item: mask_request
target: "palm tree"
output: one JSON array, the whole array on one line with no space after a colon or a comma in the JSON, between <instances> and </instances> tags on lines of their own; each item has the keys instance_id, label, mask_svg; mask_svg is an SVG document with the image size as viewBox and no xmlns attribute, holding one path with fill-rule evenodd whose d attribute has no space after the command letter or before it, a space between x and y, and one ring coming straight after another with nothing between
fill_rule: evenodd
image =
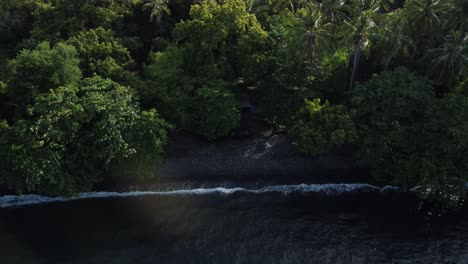
<instances>
[{"instance_id":1,"label":"palm tree","mask_svg":"<svg viewBox=\"0 0 468 264\"><path fill-rule=\"evenodd\" d=\"M161 22L163 13L169 15L171 14L171 10L168 6L168 0L147 0L143 7L145 10L150 9L150 20L151 22L155 22L158 24Z\"/></svg>"},{"instance_id":2,"label":"palm tree","mask_svg":"<svg viewBox=\"0 0 468 264\"><path fill-rule=\"evenodd\" d=\"M355 19L353 24L352 24L345 20L344 23L350 29L345 32L347 36L347 40L352 43L353 47L352 68L352 72L348 88L349 92L351 92L354 82L358 72L359 64L361 58L362 52L368 52L373 42L374 37L377 36L376 31L377 25L375 19L375 11L369 9L361 11L360 15Z\"/></svg>"},{"instance_id":3,"label":"palm tree","mask_svg":"<svg viewBox=\"0 0 468 264\"><path fill-rule=\"evenodd\" d=\"M445 85L449 88L453 88L459 78L463 79L468 77L468 34L457 31L451 31L447 37L445 37L445 43L437 48L428 50L427 56L431 63L431 67L429 74L433 79L442 84L444 80L448 83Z\"/></svg>"},{"instance_id":4,"label":"palm tree","mask_svg":"<svg viewBox=\"0 0 468 264\"><path fill-rule=\"evenodd\" d=\"M248 12L254 14L258 16L260 14L264 12L267 12L267 14L270 10L270 4L268 4L261 0L245 0Z\"/></svg>"},{"instance_id":5,"label":"palm tree","mask_svg":"<svg viewBox=\"0 0 468 264\"><path fill-rule=\"evenodd\" d=\"M307 0L290 0L291 11L296 12L298 9L306 7L309 1Z\"/></svg>"},{"instance_id":6,"label":"palm tree","mask_svg":"<svg viewBox=\"0 0 468 264\"><path fill-rule=\"evenodd\" d=\"M415 38L419 44L430 46L436 44L439 39L440 41L444 21L441 16L446 15L448 11L452 9L454 5L451 0L407 0L404 10L406 19L410 25L409 30L409 34L416 37Z\"/></svg>"},{"instance_id":7,"label":"palm tree","mask_svg":"<svg viewBox=\"0 0 468 264\"><path fill-rule=\"evenodd\" d=\"M384 69L387 69L390 63L396 58L401 55L409 56L412 49L415 49L415 45L413 44L413 40L405 34L406 28L406 23L402 22L401 12L397 11L386 15L387 21L387 25L381 28L382 32L381 34L382 38L379 46L382 50L382 56L383 60L382 62Z\"/></svg>"},{"instance_id":8,"label":"palm tree","mask_svg":"<svg viewBox=\"0 0 468 264\"><path fill-rule=\"evenodd\" d=\"M145 10L150 10L150 22L152 23L156 23L158 26L159 35L162 31L162 26L161 22L163 14L170 15L171 11L169 7L168 6L168 1L170 0L146 0L146 2L143 6L144 11ZM153 51L154 47L153 39L156 34L154 26L151 31L151 40L152 38L151 44L150 53Z\"/></svg>"},{"instance_id":9,"label":"palm tree","mask_svg":"<svg viewBox=\"0 0 468 264\"><path fill-rule=\"evenodd\" d=\"M322 54L331 49L332 44L331 40L332 34L331 35L333 25L329 23L323 23L322 17L309 6L306 11L305 15L299 16L296 20L296 26L291 31L293 35L292 39L293 41L292 46L295 52L299 51L310 63L314 63L318 55Z\"/></svg>"},{"instance_id":10,"label":"palm tree","mask_svg":"<svg viewBox=\"0 0 468 264\"><path fill-rule=\"evenodd\" d=\"M349 14L351 14L353 10L352 6L349 5L348 1L344 0L325 0L321 2L314 2L315 7L320 13L323 18L324 22L328 23L332 23L335 25L341 24L344 20L349 19Z\"/></svg>"}]
</instances>

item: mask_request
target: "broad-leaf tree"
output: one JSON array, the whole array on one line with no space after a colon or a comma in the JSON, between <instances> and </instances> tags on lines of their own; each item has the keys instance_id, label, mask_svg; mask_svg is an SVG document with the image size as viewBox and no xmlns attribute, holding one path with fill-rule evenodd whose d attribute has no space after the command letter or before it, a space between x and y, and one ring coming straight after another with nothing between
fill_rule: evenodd
<instances>
[{"instance_id":1,"label":"broad-leaf tree","mask_svg":"<svg viewBox=\"0 0 468 264\"><path fill-rule=\"evenodd\" d=\"M28 104L32 103L35 96L39 94L60 86L72 84L80 80L82 76L79 66L79 61L77 51L73 46L62 43L52 46L47 42L42 42L34 50L23 50L12 60L8 64L9 71L7 84L8 88L7 94L9 107L11 111L24 113Z\"/></svg>"},{"instance_id":2,"label":"broad-leaf tree","mask_svg":"<svg viewBox=\"0 0 468 264\"><path fill-rule=\"evenodd\" d=\"M166 131L169 126L162 120L155 111L141 112L129 90L108 79L95 77L84 80L76 85L64 86L39 95L30 109L30 115L27 120L20 120L11 125L1 124L2 133L0 137L2 164L0 174L3 181L19 192L37 192L52 195L70 195L77 192L90 190L97 183L104 179L113 163L129 160L136 155L150 164L155 164L161 157L163 145L167 137Z\"/></svg>"}]
</instances>

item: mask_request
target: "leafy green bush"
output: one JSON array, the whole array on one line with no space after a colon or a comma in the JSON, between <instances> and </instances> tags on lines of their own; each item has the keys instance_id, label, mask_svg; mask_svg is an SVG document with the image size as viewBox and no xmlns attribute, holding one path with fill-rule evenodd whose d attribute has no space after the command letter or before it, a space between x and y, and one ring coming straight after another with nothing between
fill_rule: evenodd
<instances>
[{"instance_id":1,"label":"leafy green bush","mask_svg":"<svg viewBox=\"0 0 468 264\"><path fill-rule=\"evenodd\" d=\"M328 101L322 104L319 98L312 101L305 100L305 106L296 114L294 123L289 132L297 142L301 151L314 155L326 154L331 151L333 147L355 142L357 138L356 128L349 111L344 106L340 105L334 106L330 105Z\"/></svg>"},{"instance_id":2,"label":"leafy green bush","mask_svg":"<svg viewBox=\"0 0 468 264\"><path fill-rule=\"evenodd\" d=\"M177 23L173 32L173 36L179 47L183 48L185 60L184 69L189 74L200 84L219 79L230 81L240 77L252 81L256 81L258 68L258 49L264 44L268 35L257 21L256 16L248 12L245 1L241 0L222 1L208 0L203 0L191 5L190 19L181 21Z\"/></svg>"},{"instance_id":3,"label":"leafy green bush","mask_svg":"<svg viewBox=\"0 0 468 264\"><path fill-rule=\"evenodd\" d=\"M0 96L3 94L5 94L7 90L7 86L4 82L0 81Z\"/></svg>"},{"instance_id":4,"label":"leafy green bush","mask_svg":"<svg viewBox=\"0 0 468 264\"><path fill-rule=\"evenodd\" d=\"M87 29L102 27L107 29L110 28L117 30L121 28L127 23L124 19L133 13L133 9L137 3L143 0L118 1L100 0L101 1L91 0L69 0L51 1L35 0L33 1L16 1L19 2L32 2L35 6L32 13L34 20L33 27L30 34L33 38L40 39L47 39L52 40L60 38L65 39Z\"/></svg>"},{"instance_id":5,"label":"leafy green bush","mask_svg":"<svg viewBox=\"0 0 468 264\"><path fill-rule=\"evenodd\" d=\"M421 194L424 198L433 200L446 207L458 205L464 196L463 184L468 178L468 117L468 98L461 95L447 95L440 99L435 97L430 86L426 80L400 68L392 72L388 72L374 77L367 83L358 87L355 92L354 102L357 112L361 145L361 156L372 165L377 178L397 184L407 188L420 184L424 187Z\"/></svg>"},{"instance_id":6,"label":"leafy green bush","mask_svg":"<svg viewBox=\"0 0 468 264\"><path fill-rule=\"evenodd\" d=\"M353 103L357 113L358 132L360 136L361 155L363 159L368 161L375 171L377 178L388 181L393 181L406 187L413 186L419 182L419 177L410 170L411 163L398 165L398 162L406 162L411 155L418 155L412 142L419 136L417 132L418 126L424 118L424 114L434 99L432 89L427 81L403 68L399 68L391 72L387 72L374 76L366 83L357 87L354 92Z\"/></svg>"},{"instance_id":7,"label":"leafy green bush","mask_svg":"<svg viewBox=\"0 0 468 264\"><path fill-rule=\"evenodd\" d=\"M76 192L89 190L97 182L102 181L113 162L126 161L137 155L149 164L153 164L161 158L162 147L166 140L168 126L154 110L141 113L134 99L127 89L109 80L95 77L83 80L79 85L65 86L38 96L35 103L30 109L30 120L19 120L11 126L2 123L0 141L3 157L6 161L0 172L5 182L19 192L40 192L53 195L60 194L72 194Z\"/></svg>"},{"instance_id":8,"label":"leafy green bush","mask_svg":"<svg viewBox=\"0 0 468 264\"><path fill-rule=\"evenodd\" d=\"M336 104L343 102L346 96L347 89L348 75L348 64L349 56L348 52L344 51L338 51L331 55L325 56L320 66L320 82L321 86L318 90L322 97L327 99Z\"/></svg>"},{"instance_id":9,"label":"leafy green bush","mask_svg":"<svg viewBox=\"0 0 468 264\"><path fill-rule=\"evenodd\" d=\"M154 109L147 111L142 111L140 115L137 118L137 122L131 130L128 140L136 151L135 154L123 159L114 160L111 165L111 176L127 179L135 179L140 180L149 179L155 177L155 168L161 160L163 156L163 151L162 147L168 139L167 131L173 128L169 125L158 115L160 114Z\"/></svg>"},{"instance_id":10,"label":"leafy green bush","mask_svg":"<svg viewBox=\"0 0 468 264\"><path fill-rule=\"evenodd\" d=\"M211 140L228 135L231 130L239 126L240 116L239 105L233 93L227 89L226 84L222 81L217 81L211 83L207 86L201 88L197 90L188 111L192 129L197 133L206 137Z\"/></svg>"},{"instance_id":11,"label":"leafy green bush","mask_svg":"<svg viewBox=\"0 0 468 264\"><path fill-rule=\"evenodd\" d=\"M425 114L424 122L414 143L417 147L421 151L417 152L416 160L412 160L419 170L413 173L418 173L421 177L420 182L425 188L423 194L425 197L438 202L442 202L444 206L451 207L460 203L465 196L464 183L468 181L468 98L461 95L447 95L430 106Z\"/></svg>"},{"instance_id":12,"label":"leafy green bush","mask_svg":"<svg viewBox=\"0 0 468 264\"><path fill-rule=\"evenodd\" d=\"M152 101L161 107L161 114L170 121L178 125L183 125L184 114L189 101L194 89L192 79L183 71L184 59L184 55L183 50L174 47L162 52L157 52L152 54L151 63L145 67L145 76L147 80L147 85L139 91L142 99Z\"/></svg>"},{"instance_id":13,"label":"leafy green bush","mask_svg":"<svg viewBox=\"0 0 468 264\"><path fill-rule=\"evenodd\" d=\"M134 62L130 55L129 51L122 43L121 39L116 37L113 31L98 27L100 28L92 29L87 31L81 32L76 36L71 38L67 41L67 44L74 46L78 53L81 61L80 65L85 76L89 77L94 74L115 80L123 80L122 76L128 67L132 66Z\"/></svg>"},{"instance_id":14,"label":"leafy green bush","mask_svg":"<svg viewBox=\"0 0 468 264\"><path fill-rule=\"evenodd\" d=\"M32 102L34 96L60 86L72 84L80 80L82 76L79 66L76 49L72 46L60 43L53 47L47 42L42 42L33 50L22 50L15 59L11 60L8 64L9 70L8 83L8 95L11 101L8 103L18 106L15 108L24 109L26 105Z\"/></svg>"}]
</instances>

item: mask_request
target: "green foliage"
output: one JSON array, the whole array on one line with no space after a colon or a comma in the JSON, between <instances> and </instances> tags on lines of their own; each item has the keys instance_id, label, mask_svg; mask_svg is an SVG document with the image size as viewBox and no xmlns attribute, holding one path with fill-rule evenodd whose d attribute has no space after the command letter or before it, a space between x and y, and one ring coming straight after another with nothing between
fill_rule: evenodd
<instances>
[{"instance_id":1,"label":"green foliage","mask_svg":"<svg viewBox=\"0 0 468 264\"><path fill-rule=\"evenodd\" d=\"M362 157L372 165L377 178L393 182L407 188L417 185L423 185L422 197L432 200L445 207L456 206L463 200L464 195L463 184L467 181L468 163L467 153L468 149L468 99L461 95L447 95L440 99L435 98L427 81L404 69L400 68L392 72L388 72L374 77L367 83L358 87L355 92L354 103L357 113L362 152Z\"/></svg>"},{"instance_id":2,"label":"green foliage","mask_svg":"<svg viewBox=\"0 0 468 264\"><path fill-rule=\"evenodd\" d=\"M271 72L271 77L265 80L261 89L261 103L265 110L265 119L269 122L277 126L286 126L291 125L291 118L301 107L305 98L315 97L319 96L316 89L317 85L316 79L313 74L314 72L311 68L307 67L301 68L294 72L292 72L294 66L288 66L284 67L280 66ZM303 76L309 74L308 78L302 78Z\"/></svg>"},{"instance_id":3,"label":"green foliage","mask_svg":"<svg viewBox=\"0 0 468 264\"><path fill-rule=\"evenodd\" d=\"M142 111L138 117L136 122L129 132L129 137L128 141L132 144L136 152L135 154L123 159L115 160L111 165L111 176L127 179L136 179L141 180L155 178L155 168L163 158L163 149L162 147L166 142L168 138L167 131L173 128L160 117L158 112L154 109L147 111Z\"/></svg>"},{"instance_id":4,"label":"green foliage","mask_svg":"<svg viewBox=\"0 0 468 264\"><path fill-rule=\"evenodd\" d=\"M326 23L331 23L335 25L341 25L345 20L349 20L351 14L356 11L354 6L348 4L346 0L325 0L320 2L310 1L313 6L319 13L322 18L321 19Z\"/></svg>"},{"instance_id":5,"label":"green foliage","mask_svg":"<svg viewBox=\"0 0 468 264\"><path fill-rule=\"evenodd\" d=\"M359 73L359 67L362 54L368 55L376 37L377 26L377 22L379 14L376 8L375 1L360 1L361 5L356 8L358 10L357 14L350 23L346 21L344 25L345 30L342 30L343 38L348 47L352 48L353 52L352 63L352 71L348 87L350 92L354 85L355 80ZM365 4L370 2L370 6Z\"/></svg>"},{"instance_id":6,"label":"green foliage","mask_svg":"<svg viewBox=\"0 0 468 264\"><path fill-rule=\"evenodd\" d=\"M156 104L161 106L163 116L176 124L183 124L185 112L193 90L194 89L191 78L184 73L183 68L185 62L183 50L174 47L162 52L153 53L151 63L145 69L145 77L147 80L147 86L140 93L144 99L156 102Z\"/></svg>"},{"instance_id":7,"label":"green foliage","mask_svg":"<svg viewBox=\"0 0 468 264\"><path fill-rule=\"evenodd\" d=\"M407 34L408 30L408 23L406 23L403 10L398 10L386 15L381 27L379 27L377 34L380 36L373 50L376 56L380 58L380 62L385 70L393 63L401 63L405 61L410 61L413 59L416 48L414 44L414 40ZM386 52L378 52L383 50Z\"/></svg>"},{"instance_id":8,"label":"green foliage","mask_svg":"<svg viewBox=\"0 0 468 264\"><path fill-rule=\"evenodd\" d=\"M268 27L272 17L281 13L291 8L291 0L245 0L247 7L248 11L256 16L259 21L263 26Z\"/></svg>"},{"instance_id":9,"label":"green foliage","mask_svg":"<svg viewBox=\"0 0 468 264\"><path fill-rule=\"evenodd\" d=\"M468 33L463 34L461 31L453 31L445 38L445 42L438 48L428 50L426 58L430 63L431 67L428 72L429 76L440 84L442 84L450 90L452 90L459 81L468 78Z\"/></svg>"},{"instance_id":10,"label":"green foliage","mask_svg":"<svg viewBox=\"0 0 468 264\"><path fill-rule=\"evenodd\" d=\"M74 46L78 52L81 62L80 64L85 76L91 76L94 74L116 80L123 80L124 71L130 67L134 63L127 48L123 46L122 41L114 36L114 32L100 27L99 28L79 33L77 36L71 38L66 42L70 45Z\"/></svg>"},{"instance_id":11,"label":"green foliage","mask_svg":"<svg viewBox=\"0 0 468 264\"><path fill-rule=\"evenodd\" d=\"M315 99L311 101L305 100L305 105L296 115L294 121L294 125L288 130L292 137L296 140L301 151L314 155L320 155L329 153L334 147L349 143L354 143L357 139L357 134L355 125L350 113L343 105L331 106L328 101L321 103L320 99Z\"/></svg>"},{"instance_id":12,"label":"green foliage","mask_svg":"<svg viewBox=\"0 0 468 264\"><path fill-rule=\"evenodd\" d=\"M187 116L187 108L195 92L195 87L201 87L214 80L221 79L230 82L238 81L251 84L257 81L259 72L257 68L263 56L257 54L257 49L265 42L267 35L262 29L254 16L248 13L244 2L240 0L235 1L228 1L220 4L215 1L203 1L199 4L194 4L191 9L189 20L177 23L173 33L176 43L163 51L152 54L151 62L145 69L145 76L148 80L147 85L141 92L143 98L155 102L162 107L162 114L173 122L184 127L188 127Z\"/></svg>"},{"instance_id":13,"label":"green foliage","mask_svg":"<svg viewBox=\"0 0 468 264\"><path fill-rule=\"evenodd\" d=\"M320 83L320 87L317 89L319 94L324 98L328 99L333 103L341 103L345 101L346 89L346 85L348 78L348 57L349 55L347 51L338 51L333 54L326 56L323 60L320 65L320 77L319 75Z\"/></svg>"},{"instance_id":14,"label":"green foliage","mask_svg":"<svg viewBox=\"0 0 468 264\"><path fill-rule=\"evenodd\" d=\"M221 79L232 81L237 78L246 78L251 81L255 81L257 77L254 70L259 61L257 51L267 39L267 33L262 29L255 16L247 12L246 6L243 0L224 1L221 5L214 0L204 0L199 4L192 5L190 13L191 20L178 22L172 34L179 46L183 47L186 62L184 65L186 73L194 77L197 83L202 84L215 79Z\"/></svg>"},{"instance_id":15,"label":"green foliage","mask_svg":"<svg viewBox=\"0 0 468 264\"><path fill-rule=\"evenodd\" d=\"M26 105L32 102L34 96L60 86L76 83L81 77L81 72L79 68L79 62L75 48L72 46L60 43L53 47L47 42L42 42L33 50L22 50L15 59L11 60L8 64L10 72L8 78L8 95L10 99L10 103L16 106L19 111L24 111Z\"/></svg>"},{"instance_id":16,"label":"green foliage","mask_svg":"<svg viewBox=\"0 0 468 264\"><path fill-rule=\"evenodd\" d=\"M454 90L454 93L458 94L462 94L463 95L468 96L468 77L463 80L460 81L457 85Z\"/></svg>"},{"instance_id":17,"label":"green foliage","mask_svg":"<svg viewBox=\"0 0 468 264\"><path fill-rule=\"evenodd\" d=\"M144 157L146 162L153 162L159 160L167 137L166 132L167 124L161 120L155 111L141 112L128 90L109 80L95 77L83 81L77 86L73 85L65 86L38 96L35 103L30 110L30 119L18 121L10 127L2 125L2 135L0 141L7 162L0 174L5 182L19 192L40 192L50 194L70 194L88 190L96 183L103 179L113 162L131 159L136 155Z\"/></svg>"},{"instance_id":18,"label":"green foliage","mask_svg":"<svg viewBox=\"0 0 468 264\"><path fill-rule=\"evenodd\" d=\"M71 193L87 189L107 175L143 178L154 176L153 166L160 158L168 127L152 107L157 106L164 118L181 127L213 139L226 135L239 124L238 103L230 89L250 89L258 94L258 107L265 120L280 127L287 127L306 153L324 154L336 146L354 142L357 138L353 121L357 122L361 155L381 179L407 187L424 185L423 197L447 201L449 205L460 201L460 185L466 172L466 97L468 93L467 68L467 29L466 0L313 0L189 0L1 0L0 5L0 117L7 121L0 121L0 169L1 181L19 190L52 193ZM314 101L303 103L307 98L321 98L325 103ZM135 91L146 111L140 112ZM96 77L79 82L81 78L98 75L113 81ZM412 72L430 78L430 83ZM123 88L113 80L132 89Z\"/></svg>"},{"instance_id":19,"label":"green foliage","mask_svg":"<svg viewBox=\"0 0 468 264\"><path fill-rule=\"evenodd\" d=\"M194 131L199 134L204 136L211 140L228 135L231 130L239 126L240 116L239 105L232 92L227 89L226 84L222 81L217 81L197 90L195 96L192 100L189 111L191 124Z\"/></svg>"},{"instance_id":20,"label":"green foliage","mask_svg":"<svg viewBox=\"0 0 468 264\"><path fill-rule=\"evenodd\" d=\"M290 35L291 29L295 30L297 22L292 12L283 12L271 18L269 41L271 47L267 54L267 60L262 64L265 74L260 83L259 93L261 94L261 104L265 111L265 119L271 123L278 126L288 126L291 122L291 118L299 109L303 105L304 99L311 98L320 97L316 90L317 84L317 72L313 65L304 62L304 53L302 48L297 51L291 51L291 40Z\"/></svg>"},{"instance_id":21,"label":"green foliage","mask_svg":"<svg viewBox=\"0 0 468 264\"><path fill-rule=\"evenodd\" d=\"M450 20L448 15L453 14L452 9L456 6L455 1L449 0L408 0L405 5L404 14L407 20L409 33L417 38L419 44L427 45L431 46L440 41L441 37L443 36L444 28Z\"/></svg>"},{"instance_id":22,"label":"green foliage","mask_svg":"<svg viewBox=\"0 0 468 264\"><path fill-rule=\"evenodd\" d=\"M141 2L141 0L118 0L114 1L106 0L101 1L87 0L54 0L50 1L40 0L40 2L44 2L42 8L35 9L33 14L35 21L31 34L33 38L41 40L47 39L52 41L61 38L66 39L82 31L90 29L101 27L108 29L113 27L120 28L124 22L124 19L133 12L132 8Z\"/></svg>"},{"instance_id":23,"label":"green foliage","mask_svg":"<svg viewBox=\"0 0 468 264\"><path fill-rule=\"evenodd\" d=\"M7 76L7 69L8 59L10 58L12 51L12 49L5 45L5 46L0 44L0 80L5 80Z\"/></svg>"},{"instance_id":24,"label":"green foliage","mask_svg":"<svg viewBox=\"0 0 468 264\"><path fill-rule=\"evenodd\" d=\"M393 181L404 186L408 187L418 183L418 175L411 172L404 166L398 164L398 162L406 162L408 156L416 155L412 141L418 136L415 125L421 122L427 109L433 101L433 92L427 81L403 68L390 72L385 72L372 78L366 83L357 87L354 94L353 103L357 113L358 130L361 140L360 144L362 157L369 162L374 169L377 178Z\"/></svg>"},{"instance_id":25,"label":"green foliage","mask_svg":"<svg viewBox=\"0 0 468 264\"><path fill-rule=\"evenodd\" d=\"M156 23L160 23L162 19L162 16L165 12L165 14L170 15L171 11L167 5L168 4L168 0L147 0L143 7L150 10L150 21L152 22L156 21Z\"/></svg>"},{"instance_id":26,"label":"green foliage","mask_svg":"<svg viewBox=\"0 0 468 264\"><path fill-rule=\"evenodd\" d=\"M34 21L33 14L46 7L47 5L43 0L2 0L0 3L0 43L7 43L15 45L24 38L28 37Z\"/></svg>"},{"instance_id":27,"label":"green foliage","mask_svg":"<svg viewBox=\"0 0 468 264\"><path fill-rule=\"evenodd\" d=\"M423 194L425 197L443 203L444 206L451 207L458 205L463 199L465 195L464 184L468 179L468 98L460 95L447 95L431 105L429 109L425 112L424 122L413 144L417 145L419 150L414 157L415 159L411 161L418 170L413 172L421 176L420 182L425 188Z\"/></svg>"},{"instance_id":28,"label":"green foliage","mask_svg":"<svg viewBox=\"0 0 468 264\"><path fill-rule=\"evenodd\" d=\"M1 95L5 94L7 90L7 86L4 82L0 81L0 95Z\"/></svg>"},{"instance_id":29,"label":"green foliage","mask_svg":"<svg viewBox=\"0 0 468 264\"><path fill-rule=\"evenodd\" d=\"M302 63L305 59L310 63L316 63L317 60L331 50L335 43L333 42L332 37L334 26L329 23L325 23L320 13L315 8L313 5L309 5L308 8L299 9L296 13L296 17L294 20L294 25L288 33L291 39L290 46L292 55L302 59Z\"/></svg>"}]
</instances>

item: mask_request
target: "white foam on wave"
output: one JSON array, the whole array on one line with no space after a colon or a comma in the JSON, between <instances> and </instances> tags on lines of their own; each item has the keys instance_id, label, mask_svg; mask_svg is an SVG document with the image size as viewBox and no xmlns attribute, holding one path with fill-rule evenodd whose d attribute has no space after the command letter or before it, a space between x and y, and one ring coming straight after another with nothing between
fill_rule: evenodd
<instances>
[{"instance_id":1,"label":"white foam on wave","mask_svg":"<svg viewBox=\"0 0 468 264\"><path fill-rule=\"evenodd\" d=\"M59 202L64 202L77 200L90 199L119 198L145 196L177 196L200 195L231 195L237 193L250 193L254 194L271 193L280 193L286 195L294 193L323 193L329 195L335 195L343 193L362 191L373 191L377 192L382 190L378 187L367 184L300 184L298 185L280 185L268 186L258 189L234 188L225 188L221 187L213 188L204 188L183 190L161 191L151 191L115 192L95 192L81 193L74 197L69 198L61 197L50 197L32 194L24 195L9 195L0 197L0 208L20 207L24 206L41 204Z\"/></svg>"}]
</instances>

